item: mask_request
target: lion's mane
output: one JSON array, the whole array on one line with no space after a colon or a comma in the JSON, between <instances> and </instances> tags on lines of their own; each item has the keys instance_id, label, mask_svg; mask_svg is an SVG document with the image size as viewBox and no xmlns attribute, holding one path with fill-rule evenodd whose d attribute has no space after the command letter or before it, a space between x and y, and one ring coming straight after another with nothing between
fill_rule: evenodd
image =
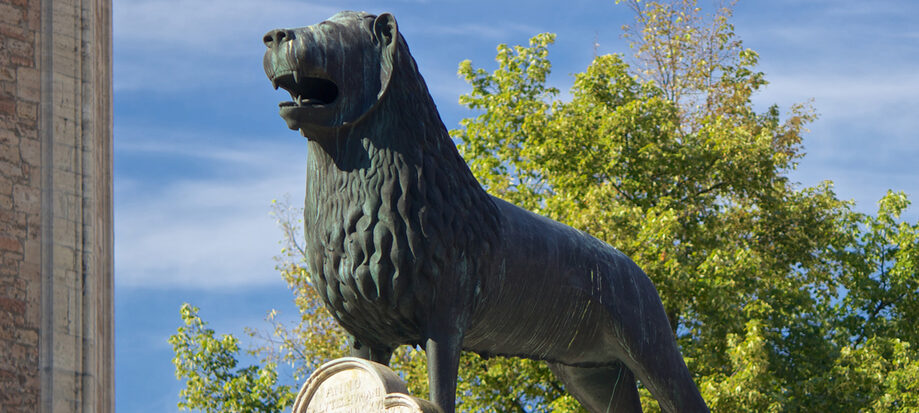
<instances>
[{"instance_id":1,"label":"lion's mane","mask_svg":"<svg viewBox=\"0 0 919 413\"><path fill-rule=\"evenodd\" d=\"M432 311L442 281L451 277L464 277L461 283L471 287L458 290L477 293L481 275L489 263L474 258L488 256L487 251L498 244L499 214L493 200L479 185L458 153L444 126L404 41L400 35L397 51L393 57L389 83L376 106L361 120L341 130L340 136L326 142L310 142L305 215L306 246L311 279L339 322L367 345L391 347L403 343L422 343L425 316Z\"/></svg>"}]
</instances>

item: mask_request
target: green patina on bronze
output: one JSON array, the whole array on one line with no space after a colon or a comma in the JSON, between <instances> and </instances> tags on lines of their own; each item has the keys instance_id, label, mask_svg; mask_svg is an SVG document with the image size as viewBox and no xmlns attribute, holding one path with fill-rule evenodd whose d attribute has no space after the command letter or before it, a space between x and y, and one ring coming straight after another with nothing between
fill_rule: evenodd
<instances>
[{"instance_id":1,"label":"green patina on bronze","mask_svg":"<svg viewBox=\"0 0 919 413\"><path fill-rule=\"evenodd\" d=\"M387 364L395 346L420 344L427 352L431 399L447 413L453 412L459 354L462 349L488 356L516 356L545 360L571 393L590 411L641 411L635 381L639 378L668 413L708 411L679 352L655 287L641 269L621 252L587 234L525 210L485 193L452 143L393 16L344 11L319 24L297 29L274 30L266 34L265 71L274 86L290 91L293 101L280 103L280 113L287 125L309 139L305 211L306 249L312 282L339 323L354 337L354 355Z\"/></svg>"}]
</instances>

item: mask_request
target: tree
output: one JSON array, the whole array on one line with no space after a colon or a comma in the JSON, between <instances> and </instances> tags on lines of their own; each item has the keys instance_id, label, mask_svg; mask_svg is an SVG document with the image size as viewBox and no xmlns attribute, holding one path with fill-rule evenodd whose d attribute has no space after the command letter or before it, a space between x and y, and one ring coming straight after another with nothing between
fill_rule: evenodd
<instances>
[{"instance_id":1,"label":"tree","mask_svg":"<svg viewBox=\"0 0 919 413\"><path fill-rule=\"evenodd\" d=\"M837 199L830 181L811 188L802 188L787 178L799 158L806 125L817 117L808 104L795 105L783 116L776 105L758 113L750 97L768 84L756 67L758 56L734 36L729 5L706 17L693 0L679 0L670 3L627 1L636 15L636 24L625 29L637 53L631 61L619 55L598 56L574 81L568 100L559 99L559 91L545 84L551 68L547 53L555 35L537 34L527 46L498 46L497 69L490 72L463 61L458 71L473 87L459 102L479 113L451 132L475 176L495 195L593 234L631 256L654 281L697 385L714 411L812 411L820 409L903 411L919 408L919 355L912 321L919 315L919 227L898 219L909 203L904 194L892 192L882 199L877 217L852 212L852 203ZM461 411L576 411L580 408L540 362L463 355L458 391ZM290 243L279 267L295 293L303 322L294 328L276 325L274 337L282 352L261 351L267 362L292 362L299 381L320 361L345 353L341 337L313 294L298 255L296 222L287 208L281 220ZM424 360L416 350L402 348L392 361L416 394L427 394ZM646 412L658 408L645 390L642 394Z\"/></svg>"},{"instance_id":2,"label":"tree","mask_svg":"<svg viewBox=\"0 0 919 413\"><path fill-rule=\"evenodd\" d=\"M184 325L168 340L177 355L173 359L177 378L186 380L186 388L180 391L179 407L185 409L197 409L207 412L243 411L248 412L278 412L293 400L294 395L290 386L279 385L275 365L270 362L261 367L255 366L237 368L238 361L236 356L239 352L238 339L230 335L224 335L219 338L215 337L212 329L206 328L206 323L197 316L198 308L185 304L180 309Z\"/></svg>"}]
</instances>

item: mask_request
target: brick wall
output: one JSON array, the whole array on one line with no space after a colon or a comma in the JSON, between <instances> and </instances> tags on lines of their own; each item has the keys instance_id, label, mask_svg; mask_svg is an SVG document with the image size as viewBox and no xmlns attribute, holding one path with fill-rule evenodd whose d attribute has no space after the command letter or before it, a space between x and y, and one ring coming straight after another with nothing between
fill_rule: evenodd
<instances>
[{"instance_id":1,"label":"brick wall","mask_svg":"<svg viewBox=\"0 0 919 413\"><path fill-rule=\"evenodd\" d=\"M40 17L40 0L0 0L0 412L39 411L40 389L39 350L41 291L41 158L38 114L40 97L40 78L38 68Z\"/></svg>"}]
</instances>

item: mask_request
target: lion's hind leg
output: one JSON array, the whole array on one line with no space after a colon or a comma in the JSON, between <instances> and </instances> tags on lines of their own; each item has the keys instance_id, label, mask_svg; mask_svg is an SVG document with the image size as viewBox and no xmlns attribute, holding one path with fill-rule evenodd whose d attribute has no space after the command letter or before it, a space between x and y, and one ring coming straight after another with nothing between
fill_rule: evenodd
<instances>
[{"instance_id":1,"label":"lion's hind leg","mask_svg":"<svg viewBox=\"0 0 919 413\"><path fill-rule=\"evenodd\" d=\"M635 378L632 372L621 363L606 367L576 367L555 363L549 363L549 367L553 372L564 384L567 391L571 394L589 411L593 413L636 412L642 411Z\"/></svg>"}]
</instances>

